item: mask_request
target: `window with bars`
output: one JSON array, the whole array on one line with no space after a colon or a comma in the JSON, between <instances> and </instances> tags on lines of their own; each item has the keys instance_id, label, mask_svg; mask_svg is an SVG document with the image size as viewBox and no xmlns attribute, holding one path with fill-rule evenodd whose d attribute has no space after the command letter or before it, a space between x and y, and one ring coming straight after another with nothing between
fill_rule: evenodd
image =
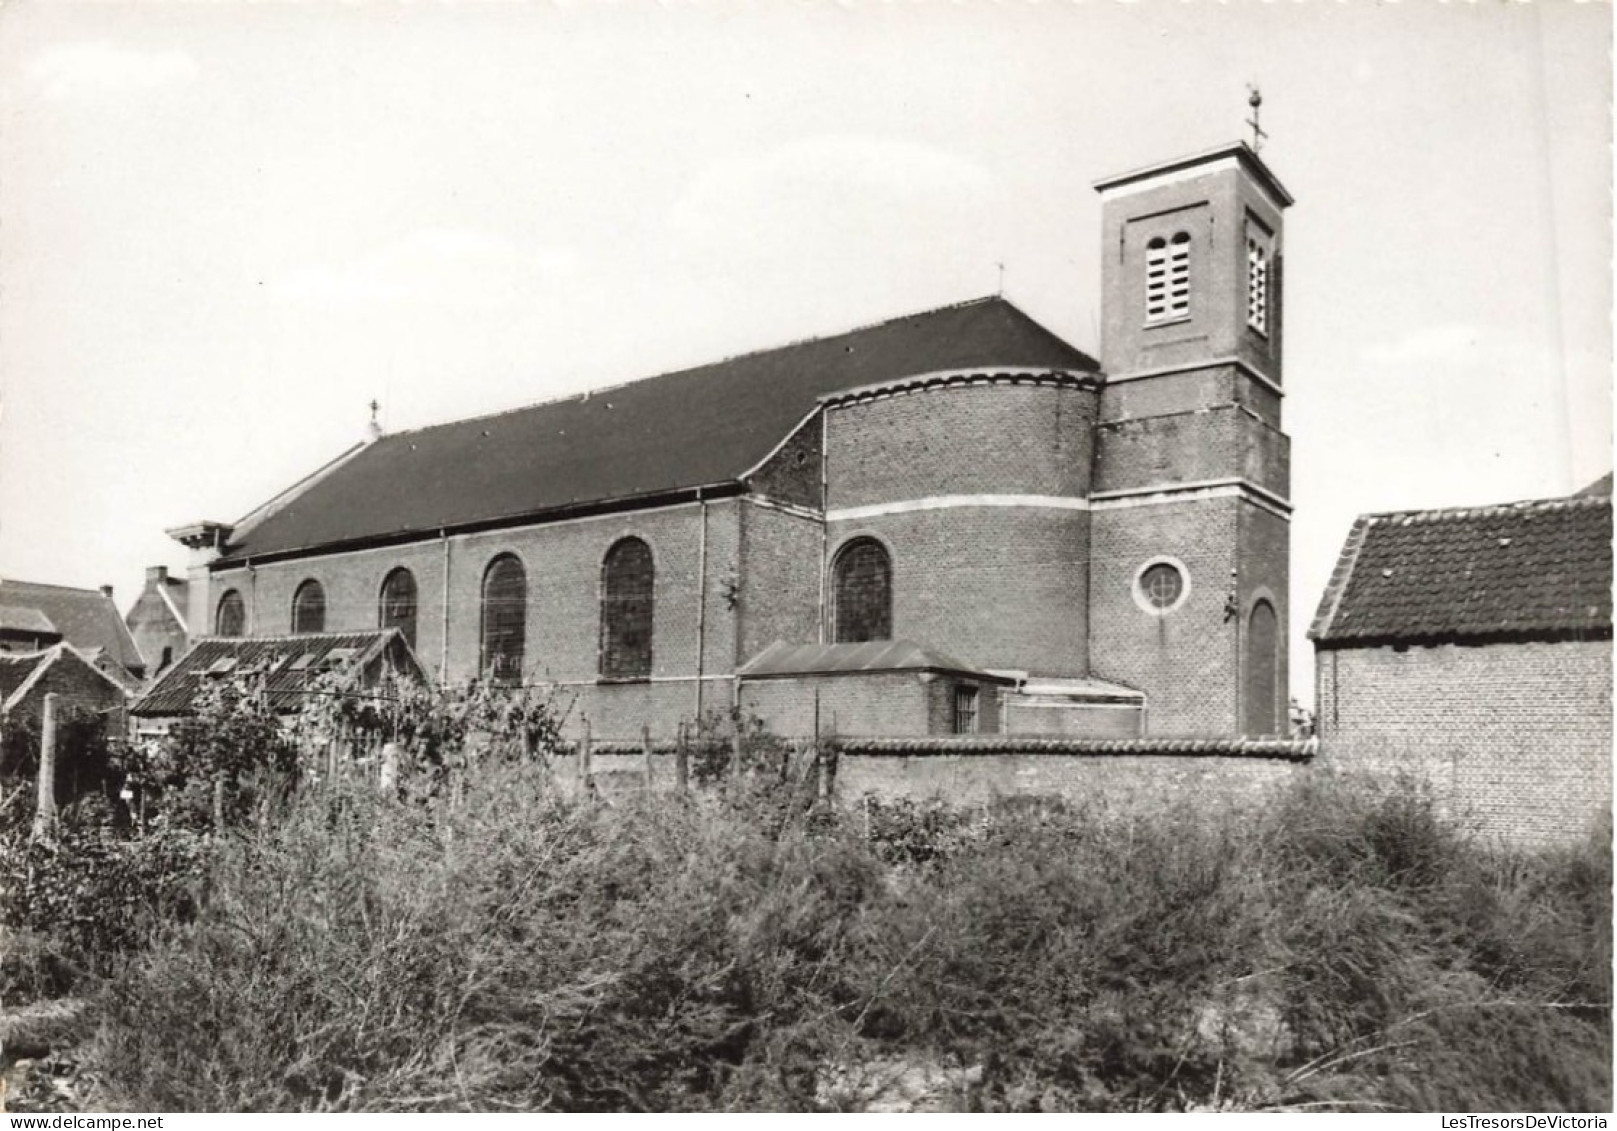
<instances>
[{"instance_id":1,"label":"window with bars","mask_svg":"<svg viewBox=\"0 0 1617 1131\"><path fill-rule=\"evenodd\" d=\"M833 566L834 638L836 643L855 643L889 640L892 632L891 595L892 568L888 552L880 542L870 538L861 538L849 543L838 555Z\"/></svg>"},{"instance_id":2,"label":"window with bars","mask_svg":"<svg viewBox=\"0 0 1617 1131\"><path fill-rule=\"evenodd\" d=\"M326 604L322 585L317 580L309 579L300 584L294 595L292 609L292 633L297 634L324 632Z\"/></svg>"},{"instance_id":3,"label":"window with bars","mask_svg":"<svg viewBox=\"0 0 1617 1131\"><path fill-rule=\"evenodd\" d=\"M511 554L503 554L492 560L484 575L481 600L481 672L485 678L497 683L520 683L524 663L527 589L525 570L520 560Z\"/></svg>"},{"instance_id":4,"label":"window with bars","mask_svg":"<svg viewBox=\"0 0 1617 1131\"><path fill-rule=\"evenodd\" d=\"M979 702L979 689L972 686L957 686L954 695L954 708L953 731L957 734L974 734L978 732Z\"/></svg>"},{"instance_id":5,"label":"window with bars","mask_svg":"<svg viewBox=\"0 0 1617 1131\"><path fill-rule=\"evenodd\" d=\"M1177 232L1170 239L1158 236L1148 242L1146 252L1146 321L1148 325L1187 318L1190 313L1190 235L1185 232Z\"/></svg>"},{"instance_id":6,"label":"window with bars","mask_svg":"<svg viewBox=\"0 0 1617 1131\"><path fill-rule=\"evenodd\" d=\"M397 627L413 651L416 645L416 634L418 599L416 582L410 570L403 566L390 571L383 582L379 603L379 626L384 629Z\"/></svg>"},{"instance_id":7,"label":"window with bars","mask_svg":"<svg viewBox=\"0 0 1617 1131\"><path fill-rule=\"evenodd\" d=\"M238 591L233 589L227 591L220 600L216 611L215 634L222 637L239 637L245 635L245 609L243 600Z\"/></svg>"},{"instance_id":8,"label":"window with bars","mask_svg":"<svg viewBox=\"0 0 1617 1131\"><path fill-rule=\"evenodd\" d=\"M600 673L603 678L624 680L647 679L651 676L654 611L654 565L651 550L643 540L631 537L618 541L608 551L602 565L601 609Z\"/></svg>"},{"instance_id":9,"label":"window with bars","mask_svg":"<svg viewBox=\"0 0 1617 1131\"><path fill-rule=\"evenodd\" d=\"M1248 293L1247 325L1260 334L1267 335L1269 321L1270 275L1268 250L1263 242L1250 236L1247 241Z\"/></svg>"}]
</instances>

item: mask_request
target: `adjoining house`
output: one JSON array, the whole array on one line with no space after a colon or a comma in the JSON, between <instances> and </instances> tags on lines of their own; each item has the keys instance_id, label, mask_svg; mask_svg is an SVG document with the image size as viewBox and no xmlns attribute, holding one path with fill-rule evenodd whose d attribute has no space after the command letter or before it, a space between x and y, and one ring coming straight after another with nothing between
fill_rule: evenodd
<instances>
[{"instance_id":1,"label":"adjoining house","mask_svg":"<svg viewBox=\"0 0 1617 1131\"><path fill-rule=\"evenodd\" d=\"M1594 493L1494 506L1367 515L1356 520L1309 632L1315 648L1322 764L1425 779L1456 816L1474 818L1485 830L1526 843L1572 840L1610 813L1612 794L1612 509L1609 478Z\"/></svg>"},{"instance_id":2,"label":"adjoining house","mask_svg":"<svg viewBox=\"0 0 1617 1131\"><path fill-rule=\"evenodd\" d=\"M115 605L112 585L95 590L5 579L0 581L0 651L31 652L62 642L71 645L81 656L129 690L137 686L146 670L145 661Z\"/></svg>"},{"instance_id":3,"label":"adjoining house","mask_svg":"<svg viewBox=\"0 0 1617 1131\"><path fill-rule=\"evenodd\" d=\"M569 725L588 723L597 737L671 736L680 723L750 701L781 734L811 722L815 698L893 682L896 672L813 649L906 642L921 656L914 680L945 666L961 697L940 707L934 692L901 696L880 725L916 735L949 726L1077 735L1272 735L1286 732L1290 442L1281 428L1283 215L1292 197L1250 147L1237 143L1102 180L1102 355L1098 362L996 296L514 411L372 438L232 524L202 521L169 532L192 550L190 632L254 638L397 627L436 678L558 685L577 699ZM778 644L811 670L764 672L766 650Z\"/></svg>"},{"instance_id":4,"label":"adjoining house","mask_svg":"<svg viewBox=\"0 0 1617 1131\"><path fill-rule=\"evenodd\" d=\"M164 734L175 720L195 715L200 694L226 680L249 680L260 687L271 710L284 717L299 714L311 695L333 693L323 678L333 671L341 676L341 691L373 689L392 676L424 681L427 677L402 634L395 629L250 638L203 638L152 685L129 709L136 735Z\"/></svg>"},{"instance_id":5,"label":"adjoining house","mask_svg":"<svg viewBox=\"0 0 1617 1131\"><path fill-rule=\"evenodd\" d=\"M116 737L124 731L128 693L124 685L64 641L34 653L0 652L0 778L12 778L37 757L47 694L56 694L59 735L66 735L70 726L79 740L92 733L100 738ZM99 783L97 767L83 764L83 750L74 742L58 747L57 799L64 804ZM26 752L18 744L19 735L27 735Z\"/></svg>"},{"instance_id":6,"label":"adjoining house","mask_svg":"<svg viewBox=\"0 0 1617 1131\"><path fill-rule=\"evenodd\" d=\"M147 678L154 678L168 669L186 651L189 633L187 619L189 602L188 581L170 576L166 565L148 567L143 590L125 616L125 624L143 659Z\"/></svg>"}]
</instances>

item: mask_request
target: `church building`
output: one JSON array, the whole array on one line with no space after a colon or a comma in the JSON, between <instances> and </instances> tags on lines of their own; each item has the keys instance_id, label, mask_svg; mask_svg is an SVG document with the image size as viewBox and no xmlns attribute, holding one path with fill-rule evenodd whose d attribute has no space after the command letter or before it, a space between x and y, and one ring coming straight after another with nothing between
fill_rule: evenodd
<instances>
[{"instance_id":1,"label":"church building","mask_svg":"<svg viewBox=\"0 0 1617 1131\"><path fill-rule=\"evenodd\" d=\"M597 737L669 736L681 722L739 707L780 734L906 735L1009 732L1107 737L1269 735L1286 731L1290 442L1281 430L1283 214L1292 198L1251 147L1237 143L1102 180L1103 342L1099 361L1057 337L1002 298L983 299L513 411L371 438L234 524L201 522L169 532L193 550L187 623L196 635L264 637L398 628L432 677L554 686L575 728L586 719Z\"/></svg>"}]
</instances>

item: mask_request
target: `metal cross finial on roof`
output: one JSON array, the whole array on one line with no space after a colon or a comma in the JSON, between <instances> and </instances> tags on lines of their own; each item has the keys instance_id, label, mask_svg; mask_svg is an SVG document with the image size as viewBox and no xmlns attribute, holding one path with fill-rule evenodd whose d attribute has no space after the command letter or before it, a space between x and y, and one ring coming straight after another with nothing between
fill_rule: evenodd
<instances>
[{"instance_id":1,"label":"metal cross finial on roof","mask_svg":"<svg viewBox=\"0 0 1617 1131\"><path fill-rule=\"evenodd\" d=\"M1267 133L1260 127L1260 111L1262 103L1262 96L1260 90L1255 86L1248 84L1249 97L1248 103L1252 111L1252 116L1245 122L1253 130L1252 147L1254 152L1260 151L1263 139L1267 138Z\"/></svg>"},{"instance_id":2,"label":"metal cross finial on roof","mask_svg":"<svg viewBox=\"0 0 1617 1131\"><path fill-rule=\"evenodd\" d=\"M1004 280L1005 266L1003 261L997 262L998 273L997 296L1003 297L1004 291Z\"/></svg>"}]
</instances>

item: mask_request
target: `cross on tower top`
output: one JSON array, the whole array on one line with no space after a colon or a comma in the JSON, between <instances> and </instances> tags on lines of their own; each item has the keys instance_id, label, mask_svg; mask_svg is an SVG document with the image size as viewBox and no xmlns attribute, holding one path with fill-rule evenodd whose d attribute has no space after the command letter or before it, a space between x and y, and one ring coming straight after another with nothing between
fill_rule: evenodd
<instances>
[{"instance_id":1,"label":"cross on tower top","mask_svg":"<svg viewBox=\"0 0 1617 1131\"><path fill-rule=\"evenodd\" d=\"M1251 108L1252 115L1245 123L1251 127L1253 133L1252 146L1254 152L1260 151L1263 139L1268 137L1267 133L1260 127L1260 111L1262 103L1262 96L1260 90L1255 86L1248 84L1249 95L1248 103Z\"/></svg>"}]
</instances>

